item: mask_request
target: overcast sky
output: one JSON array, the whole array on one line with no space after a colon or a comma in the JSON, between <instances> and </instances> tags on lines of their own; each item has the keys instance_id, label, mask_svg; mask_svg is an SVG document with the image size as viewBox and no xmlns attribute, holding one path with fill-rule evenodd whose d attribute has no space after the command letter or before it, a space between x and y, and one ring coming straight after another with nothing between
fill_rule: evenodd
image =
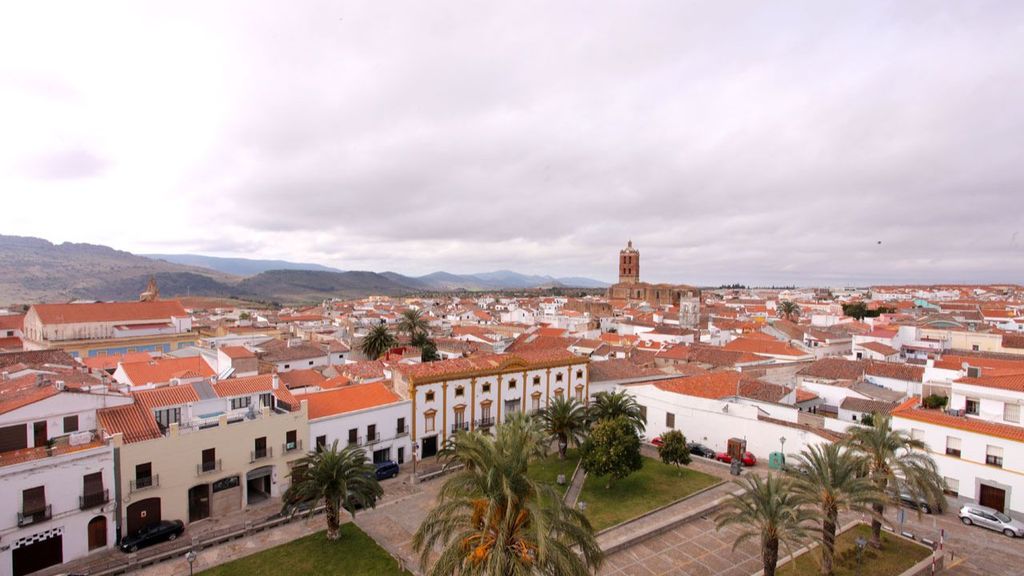
<instances>
[{"instance_id":1,"label":"overcast sky","mask_svg":"<svg viewBox=\"0 0 1024 576\"><path fill-rule=\"evenodd\" d=\"M630 238L641 251L644 280L713 284L734 282L811 284L1005 281L1024 282L1024 2L937 2L526 2L144 2L127 2L8 2L0 13L0 233L104 244L138 253L171 252L313 261L346 269L472 272L509 268L524 272L615 279L617 250Z\"/></svg>"}]
</instances>

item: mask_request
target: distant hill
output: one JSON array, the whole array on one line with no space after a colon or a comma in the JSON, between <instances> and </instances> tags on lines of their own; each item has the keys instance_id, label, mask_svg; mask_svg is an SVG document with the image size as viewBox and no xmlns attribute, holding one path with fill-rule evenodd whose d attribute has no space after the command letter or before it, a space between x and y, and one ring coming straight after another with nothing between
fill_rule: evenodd
<instances>
[{"instance_id":1,"label":"distant hill","mask_svg":"<svg viewBox=\"0 0 1024 576\"><path fill-rule=\"evenodd\" d=\"M163 297L182 296L232 298L282 302L308 302L331 298L358 298L376 294L394 296L423 291L527 289L545 287L601 288L607 284L587 278L560 278L526 275L506 270L476 274L453 274L441 271L418 277L406 276L395 272L337 271L321 265L284 262L285 268L269 269L250 274L243 272L273 265L280 261L225 258L185 255L145 257L99 245L65 243L58 246L43 239L0 235L0 305L68 301L75 299L133 300L143 291L150 276L155 276ZM313 271L303 267L321 267Z\"/></svg>"},{"instance_id":2,"label":"distant hill","mask_svg":"<svg viewBox=\"0 0 1024 576\"><path fill-rule=\"evenodd\" d=\"M148 254L143 256L173 263L206 268L237 276L251 276L264 272L274 270L304 270L338 272L343 272L342 270L314 263L298 263L281 260L269 260L238 258L230 258L188 254Z\"/></svg>"}]
</instances>

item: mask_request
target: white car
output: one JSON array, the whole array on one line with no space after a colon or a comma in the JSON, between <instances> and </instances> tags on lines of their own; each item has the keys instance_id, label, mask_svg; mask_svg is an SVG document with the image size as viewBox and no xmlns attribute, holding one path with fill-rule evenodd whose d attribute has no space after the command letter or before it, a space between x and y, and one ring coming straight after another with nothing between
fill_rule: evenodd
<instances>
[{"instance_id":1,"label":"white car","mask_svg":"<svg viewBox=\"0 0 1024 576\"><path fill-rule=\"evenodd\" d=\"M966 525L976 525L1000 532L1010 537L1024 537L1024 523L1013 519L1006 515L994 509L977 505L965 505L960 510L958 515L962 523Z\"/></svg>"}]
</instances>

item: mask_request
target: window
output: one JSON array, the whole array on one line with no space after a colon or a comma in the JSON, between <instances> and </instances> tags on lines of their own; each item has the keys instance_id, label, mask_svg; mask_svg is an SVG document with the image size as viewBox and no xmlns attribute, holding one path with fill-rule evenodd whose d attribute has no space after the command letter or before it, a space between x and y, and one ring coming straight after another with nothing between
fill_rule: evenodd
<instances>
[{"instance_id":1,"label":"window","mask_svg":"<svg viewBox=\"0 0 1024 576\"><path fill-rule=\"evenodd\" d=\"M584 387L581 385L577 385L575 389L576 400L580 401L581 402L583 401L583 397Z\"/></svg>"},{"instance_id":2,"label":"window","mask_svg":"<svg viewBox=\"0 0 1024 576\"><path fill-rule=\"evenodd\" d=\"M484 393L490 393L491 388L491 384L489 383L484 383L481 389L483 394Z\"/></svg>"},{"instance_id":3,"label":"window","mask_svg":"<svg viewBox=\"0 0 1024 576\"><path fill-rule=\"evenodd\" d=\"M947 436L946 453L947 455L954 456L958 458L961 456L961 442L960 438L955 437Z\"/></svg>"},{"instance_id":4,"label":"window","mask_svg":"<svg viewBox=\"0 0 1024 576\"><path fill-rule=\"evenodd\" d=\"M562 382L563 380L563 374L561 373L557 373L555 378L556 382Z\"/></svg>"},{"instance_id":5,"label":"window","mask_svg":"<svg viewBox=\"0 0 1024 576\"><path fill-rule=\"evenodd\" d=\"M247 408L251 405L251 397L245 396L246 397L231 398L231 409L235 410Z\"/></svg>"},{"instance_id":6,"label":"window","mask_svg":"<svg viewBox=\"0 0 1024 576\"><path fill-rule=\"evenodd\" d=\"M508 384L509 391L510 390L515 390L517 386L517 382L515 379L511 379Z\"/></svg>"},{"instance_id":7,"label":"window","mask_svg":"<svg viewBox=\"0 0 1024 576\"><path fill-rule=\"evenodd\" d=\"M286 451L294 450L298 447L297 438L297 430L291 430L286 432L286 436L285 447Z\"/></svg>"},{"instance_id":8,"label":"window","mask_svg":"<svg viewBox=\"0 0 1024 576\"><path fill-rule=\"evenodd\" d=\"M425 415L425 432L435 432L435 422L436 412L431 412L426 414Z\"/></svg>"},{"instance_id":9,"label":"window","mask_svg":"<svg viewBox=\"0 0 1024 576\"><path fill-rule=\"evenodd\" d=\"M217 467L216 460L216 452L214 448L202 450L202 472L214 471Z\"/></svg>"},{"instance_id":10,"label":"window","mask_svg":"<svg viewBox=\"0 0 1024 576\"><path fill-rule=\"evenodd\" d=\"M668 412L666 415L666 427L670 429L675 429L675 417L674 413Z\"/></svg>"},{"instance_id":11,"label":"window","mask_svg":"<svg viewBox=\"0 0 1024 576\"><path fill-rule=\"evenodd\" d=\"M532 395L532 410L540 410L541 406L541 395L539 392Z\"/></svg>"},{"instance_id":12,"label":"window","mask_svg":"<svg viewBox=\"0 0 1024 576\"><path fill-rule=\"evenodd\" d=\"M108 498L103 486L102 472L97 472L83 475L83 491L80 503L81 508L89 508L102 505L107 502Z\"/></svg>"},{"instance_id":13,"label":"window","mask_svg":"<svg viewBox=\"0 0 1024 576\"><path fill-rule=\"evenodd\" d=\"M973 346L972 344L972 351L980 351L980 347L978 344L974 344Z\"/></svg>"},{"instance_id":14,"label":"window","mask_svg":"<svg viewBox=\"0 0 1024 576\"><path fill-rule=\"evenodd\" d=\"M641 417L642 418L644 422L646 422L647 416L647 407L643 405L638 405L640 411Z\"/></svg>"},{"instance_id":15,"label":"window","mask_svg":"<svg viewBox=\"0 0 1024 576\"><path fill-rule=\"evenodd\" d=\"M64 417L63 422L63 430L65 434L79 431L79 422L78 415Z\"/></svg>"},{"instance_id":16,"label":"window","mask_svg":"<svg viewBox=\"0 0 1024 576\"><path fill-rule=\"evenodd\" d=\"M368 442L373 442L378 440L378 434L376 430L376 424L372 424L367 426L367 434L366 438Z\"/></svg>"},{"instance_id":17,"label":"window","mask_svg":"<svg viewBox=\"0 0 1024 576\"><path fill-rule=\"evenodd\" d=\"M536 385L540 385L541 381L541 379L539 376L535 376L533 379L533 384Z\"/></svg>"},{"instance_id":18,"label":"window","mask_svg":"<svg viewBox=\"0 0 1024 576\"><path fill-rule=\"evenodd\" d=\"M152 465L148 463L138 464L135 468L135 483L134 488L137 489L149 487L153 485Z\"/></svg>"},{"instance_id":19,"label":"window","mask_svg":"<svg viewBox=\"0 0 1024 576\"><path fill-rule=\"evenodd\" d=\"M506 400L504 403L504 410L506 415L510 415L516 413L520 411L520 400L516 399Z\"/></svg>"},{"instance_id":20,"label":"window","mask_svg":"<svg viewBox=\"0 0 1024 576\"><path fill-rule=\"evenodd\" d=\"M576 372L576 377L578 378L582 378L583 376L583 371L582 369L578 369Z\"/></svg>"},{"instance_id":21,"label":"window","mask_svg":"<svg viewBox=\"0 0 1024 576\"><path fill-rule=\"evenodd\" d=\"M485 404L481 404L480 410L481 418L481 422L485 424L491 420L491 405L489 402Z\"/></svg>"},{"instance_id":22,"label":"window","mask_svg":"<svg viewBox=\"0 0 1024 576\"><path fill-rule=\"evenodd\" d=\"M978 399L974 398L967 398L966 400L965 413L971 415L979 415L979 407L980 403Z\"/></svg>"},{"instance_id":23,"label":"window","mask_svg":"<svg viewBox=\"0 0 1024 576\"><path fill-rule=\"evenodd\" d=\"M1020 422L1020 404L1015 404L1005 403L1004 406L1004 412L1003 417L1004 421L1016 423Z\"/></svg>"},{"instance_id":24,"label":"window","mask_svg":"<svg viewBox=\"0 0 1024 576\"><path fill-rule=\"evenodd\" d=\"M312 360L308 362L309 367L310 366L313 366L314 362L314 360L313 362Z\"/></svg>"},{"instance_id":25,"label":"window","mask_svg":"<svg viewBox=\"0 0 1024 576\"><path fill-rule=\"evenodd\" d=\"M326 435L320 435L315 439L316 452L320 452L323 451L326 445L327 439Z\"/></svg>"},{"instance_id":26,"label":"window","mask_svg":"<svg viewBox=\"0 0 1024 576\"><path fill-rule=\"evenodd\" d=\"M259 398L261 407L267 407L272 409L275 407L273 394L269 392L265 393L261 393Z\"/></svg>"},{"instance_id":27,"label":"window","mask_svg":"<svg viewBox=\"0 0 1024 576\"><path fill-rule=\"evenodd\" d=\"M397 418L396 427L396 435L399 436L403 435L407 433L405 421L405 417Z\"/></svg>"},{"instance_id":28,"label":"window","mask_svg":"<svg viewBox=\"0 0 1024 576\"><path fill-rule=\"evenodd\" d=\"M290 368L290 364L286 364L282 367L285 369L289 369Z\"/></svg>"},{"instance_id":29,"label":"window","mask_svg":"<svg viewBox=\"0 0 1024 576\"><path fill-rule=\"evenodd\" d=\"M1003 463L1003 451L1002 447L996 446L988 445L986 449L986 464L993 466L1002 467Z\"/></svg>"},{"instance_id":30,"label":"window","mask_svg":"<svg viewBox=\"0 0 1024 576\"><path fill-rule=\"evenodd\" d=\"M46 509L45 486L41 486L23 490L23 503L22 510L23 514L30 523L36 521L33 517L40 517L39 520L43 520L42 516L46 515L45 514Z\"/></svg>"},{"instance_id":31,"label":"window","mask_svg":"<svg viewBox=\"0 0 1024 576\"><path fill-rule=\"evenodd\" d=\"M465 387L460 385L455 388L455 396L458 397L464 397L464 392L465 392L464 388Z\"/></svg>"},{"instance_id":32,"label":"window","mask_svg":"<svg viewBox=\"0 0 1024 576\"><path fill-rule=\"evenodd\" d=\"M155 411L155 418L161 429L165 429L169 427L171 423L180 423L180 407L175 407Z\"/></svg>"},{"instance_id":33,"label":"window","mask_svg":"<svg viewBox=\"0 0 1024 576\"><path fill-rule=\"evenodd\" d=\"M564 397L564 390L561 388L559 388L555 390L555 397L561 401Z\"/></svg>"},{"instance_id":34,"label":"window","mask_svg":"<svg viewBox=\"0 0 1024 576\"><path fill-rule=\"evenodd\" d=\"M944 491L945 493L953 496L957 496L959 492L959 482L956 478L945 477L943 478L944 486Z\"/></svg>"},{"instance_id":35,"label":"window","mask_svg":"<svg viewBox=\"0 0 1024 576\"><path fill-rule=\"evenodd\" d=\"M434 391L427 391L425 395L425 401L428 402L433 402L435 398L435 394Z\"/></svg>"},{"instance_id":36,"label":"window","mask_svg":"<svg viewBox=\"0 0 1024 576\"><path fill-rule=\"evenodd\" d=\"M358 443L358 428L353 428L348 430L348 439L347 441L348 445L354 445Z\"/></svg>"},{"instance_id":37,"label":"window","mask_svg":"<svg viewBox=\"0 0 1024 576\"><path fill-rule=\"evenodd\" d=\"M257 459L264 458L269 456L269 452L267 448L266 437L259 437L254 440L254 444L253 459Z\"/></svg>"}]
</instances>

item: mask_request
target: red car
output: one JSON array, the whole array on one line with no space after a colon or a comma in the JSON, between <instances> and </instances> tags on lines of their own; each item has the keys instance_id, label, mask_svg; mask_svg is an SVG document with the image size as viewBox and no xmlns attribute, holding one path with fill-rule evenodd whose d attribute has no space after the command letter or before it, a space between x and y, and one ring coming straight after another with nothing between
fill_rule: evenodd
<instances>
[{"instance_id":1,"label":"red car","mask_svg":"<svg viewBox=\"0 0 1024 576\"><path fill-rule=\"evenodd\" d=\"M755 466L757 461L755 456L751 452L746 452L742 460L743 466ZM732 462L731 456L725 452L718 452L715 459L721 462L728 464Z\"/></svg>"},{"instance_id":2,"label":"red car","mask_svg":"<svg viewBox=\"0 0 1024 576\"><path fill-rule=\"evenodd\" d=\"M657 447L659 447L663 444L663 440L661 436L658 436L651 440L651 444Z\"/></svg>"}]
</instances>

